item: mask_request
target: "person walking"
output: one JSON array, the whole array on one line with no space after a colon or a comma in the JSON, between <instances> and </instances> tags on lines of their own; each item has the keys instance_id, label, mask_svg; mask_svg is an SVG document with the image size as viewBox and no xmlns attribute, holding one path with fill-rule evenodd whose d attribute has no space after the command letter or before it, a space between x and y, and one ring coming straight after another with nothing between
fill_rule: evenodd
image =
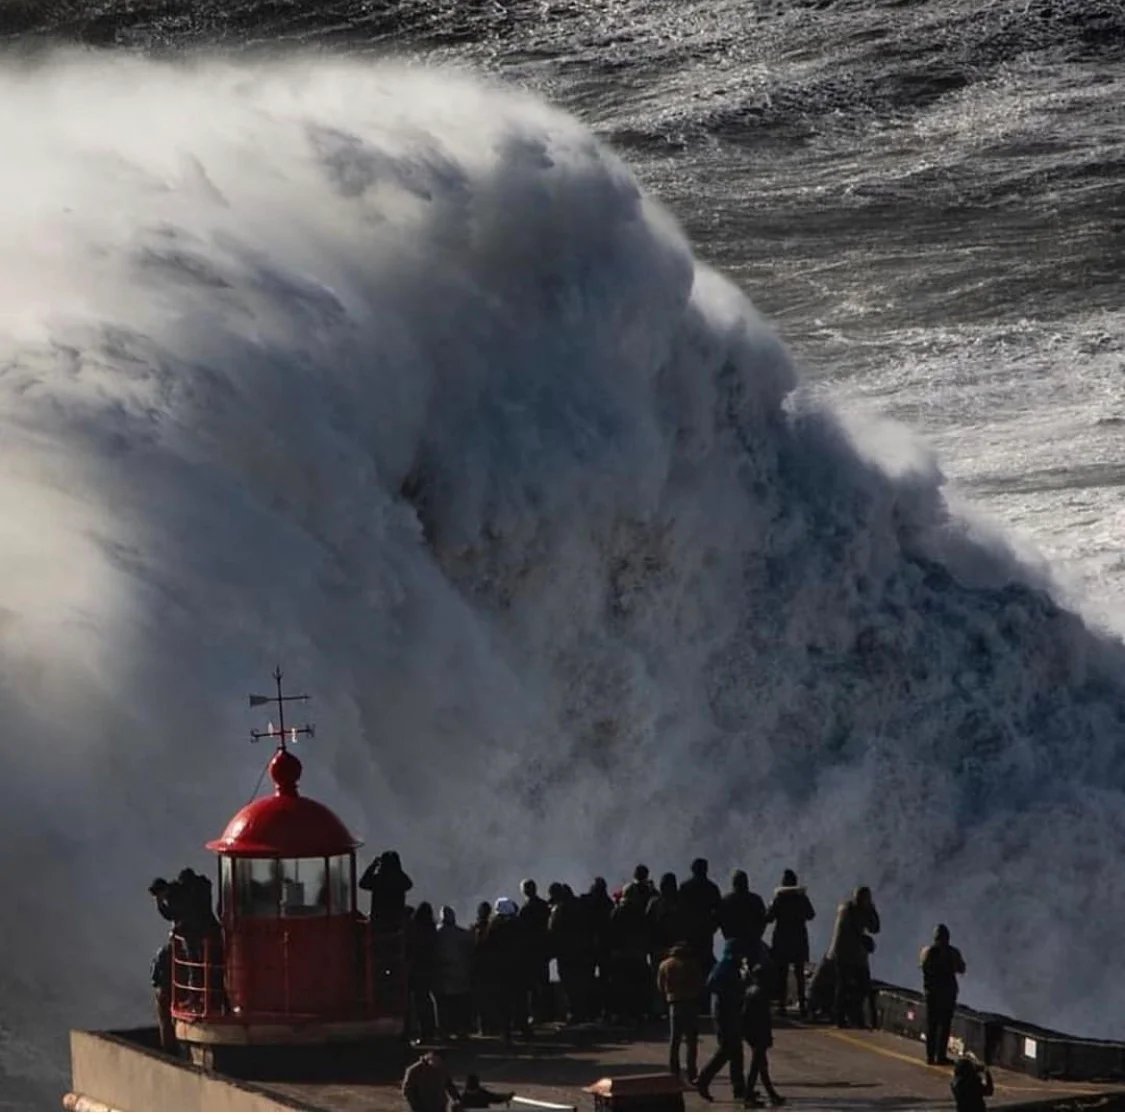
<instances>
[{"instance_id":1,"label":"person walking","mask_svg":"<svg viewBox=\"0 0 1125 1115\"><path fill-rule=\"evenodd\" d=\"M786 1014L788 995L788 975L791 967L794 971L800 1017L805 1018L808 1014L805 981L805 968L810 956L807 923L815 917L815 911L803 886L799 886L796 873L789 868L783 872L781 884L775 891L766 913L766 922L774 925L771 948L775 971L777 995L779 1002L779 1014Z\"/></svg>"},{"instance_id":2,"label":"person walking","mask_svg":"<svg viewBox=\"0 0 1125 1115\"><path fill-rule=\"evenodd\" d=\"M680 1052L681 1043L686 1046L687 1081L694 1086L698 1078L699 1003L705 987L704 976L695 955L685 941L673 945L669 954L660 964L657 971L657 985L667 1005L669 1024L669 1070L676 1077L681 1077Z\"/></svg>"},{"instance_id":3,"label":"person walking","mask_svg":"<svg viewBox=\"0 0 1125 1115\"><path fill-rule=\"evenodd\" d=\"M771 1105L775 1107L783 1105L786 1101L776 1091L769 1073L768 1050L773 1045L767 966L758 963L751 969L744 996L742 1011L742 1037L751 1051L751 1060L745 1086L745 1107L750 1108L759 1106L754 1087L760 1078Z\"/></svg>"},{"instance_id":4,"label":"person walking","mask_svg":"<svg viewBox=\"0 0 1125 1115\"><path fill-rule=\"evenodd\" d=\"M940 923L934 930L933 943L921 949L919 961L922 971L926 1005L926 1043L928 1064L949 1064L947 1050L958 991L957 976L965 973L966 967L960 951L950 944L950 931L946 925Z\"/></svg>"},{"instance_id":5,"label":"person walking","mask_svg":"<svg viewBox=\"0 0 1125 1115\"><path fill-rule=\"evenodd\" d=\"M735 939L725 940L721 959L713 966L705 986L712 996L712 1013L715 1023L718 1047L698 1076L696 1087L699 1095L708 1102L714 1102L708 1087L723 1066L729 1063L732 1089L735 1100L744 1096L742 1032L743 985L741 975L741 956L739 944Z\"/></svg>"}]
</instances>

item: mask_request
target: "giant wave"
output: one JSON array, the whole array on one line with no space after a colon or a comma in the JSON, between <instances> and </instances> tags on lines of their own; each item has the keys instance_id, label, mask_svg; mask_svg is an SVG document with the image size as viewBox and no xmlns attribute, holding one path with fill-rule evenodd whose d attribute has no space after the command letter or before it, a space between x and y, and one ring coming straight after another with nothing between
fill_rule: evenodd
<instances>
[{"instance_id":1,"label":"giant wave","mask_svg":"<svg viewBox=\"0 0 1125 1115\"><path fill-rule=\"evenodd\" d=\"M461 904L510 888L522 872L584 884L597 871L679 867L706 853L719 873L744 864L761 890L792 865L811 884L823 944L835 900L861 881L873 886L885 920L876 974L913 982L916 951L937 919L949 922L970 963L966 999L1074 1030L1109 1033L1125 1012L1125 978L1110 978L1125 912L1122 646L1051 602L1039 575L949 508L935 464L899 433L850 426L804 393L783 347L737 289L696 260L674 222L581 124L529 97L451 74L317 58L237 65L61 55L2 73L0 263L0 690L5 717L4 977L6 1091L56 1076L63 1027L143 1020L147 961L164 931L143 894L148 878L193 861L251 791L267 755L240 741L251 722L237 702L278 662L318 700L304 788L332 802L372 849L397 846L428 897Z\"/></svg>"}]
</instances>

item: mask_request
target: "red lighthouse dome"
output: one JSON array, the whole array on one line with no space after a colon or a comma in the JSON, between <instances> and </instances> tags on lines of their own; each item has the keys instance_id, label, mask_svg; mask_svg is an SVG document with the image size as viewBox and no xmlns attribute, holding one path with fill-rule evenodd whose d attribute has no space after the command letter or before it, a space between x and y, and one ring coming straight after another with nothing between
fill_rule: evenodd
<instances>
[{"instance_id":1,"label":"red lighthouse dome","mask_svg":"<svg viewBox=\"0 0 1125 1115\"><path fill-rule=\"evenodd\" d=\"M221 836L206 845L219 856L219 926L210 931L177 936L173 956L172 1012L178 1038L212 1062L221 1047L231 1056L238 1049L364 1041L374 1036L401 1034L404 1025L405 995L401 932L377 935L356 906L356 849L360 843L329 807L298 793L302 764L285 746L313 733L311 727L285 728L285 703L306 697L283 695L278 669L276 698L251 696L251 706L276 701L280 726L251 734L253 738L277 740L278 747L268 766L274 792L246 804L229 822Z\"/></svg>"},{"instance_id":2,"label":"red lighthouse dome","mask_svg":"<svg viewBox=\"0 0 1125 1115\"><path fill-rule=\"evenodd\" d=\"M327 806L298 794L297 786L302 770L300 759L281 747L271 759L268 770L275 787L273 796L259 798L246 806L231 819L221 837L207 844L208 849L224 855L240 857L270 856L283 857L333 856L349 853L361 844Z\"/></svg>"}]
</instances>

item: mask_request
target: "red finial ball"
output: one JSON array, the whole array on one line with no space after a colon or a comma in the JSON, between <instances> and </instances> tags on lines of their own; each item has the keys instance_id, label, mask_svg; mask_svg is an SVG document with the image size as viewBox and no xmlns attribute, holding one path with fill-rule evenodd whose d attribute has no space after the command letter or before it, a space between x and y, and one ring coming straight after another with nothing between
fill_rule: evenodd
<instances>
[{"instance_id":1,"label":"red finial ball","mask_svg":"<svg viewBox=\"0 0 1125 1115\"><path fill-rule=\"evenodd\" d=\"M297 757L290 752L279 748L270 761L268 771L275 785L277 794L292 796L297 796L297 784L302 772L302 765Z\"/></svg>"}]
</instances>

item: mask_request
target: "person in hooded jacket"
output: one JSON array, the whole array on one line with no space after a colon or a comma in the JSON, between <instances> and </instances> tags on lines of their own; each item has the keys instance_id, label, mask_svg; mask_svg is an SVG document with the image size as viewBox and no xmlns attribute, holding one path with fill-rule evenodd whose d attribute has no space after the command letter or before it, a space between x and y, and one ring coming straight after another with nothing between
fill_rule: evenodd
<instances>
[{"instance_id":1,"label":"person in hooded jacket","mask_svg":"<svg viewBox=\"0 0 1125 1115\"><path fill-rule=\"evenodd\" d=\"M721 900L718 912L719 928L725 940L734 939L742 942L744 955L751 955L762 937L766 922L766 907L761 897L749 889L748 876L744 870L736 870L732 876L732 889Z\"/></svg>"},{"instance_id":2,"label":"person in hooded jacket","mask_svg":"<svg viewBox=\"0 0 1125 1115\"><path fill-rule=\"evenodd\" d=\"M794 970L800 1017L807 1017L808 1011L805 981L805 967L809 959L809 940L807 923L815 917L815 911L803 886L799 886L796 873L789 868L783 872L781 884L775 891L766 913L766 921L774 925L771 945L779 1003L779 1013L785 1015L788 993L788 975L790 967Z\"/></svg>"},{"instance_id":3,"label":"person in hooded jacket","mask_svg":"<svg viewBox=\"0 0 1125 1115\"><path fill-rule=\"evenodd\" d=\"M750 969L742 1004L742 1036L751 1051L751 1061L745 1085L745 1107L757 1106L755 1086L760 1077L772 1106L780 1106L785 1102L774 1087L769 1073L768 1050L773 1043L767 966L758 963Z\"/></svg>"},{"instance_id":4,"label":"person in hooded jacket","mask_svg":"<svg viewBox=\"0 0 1125 1115\"><path fill-rule=\"evenodd\" d=\"M950 933L947 926L940 924L934 930L933 943L921 949L919 961L922 970L926 1005L926 1029L927 1063L932 1064L948 1064L947 1050L958 991L957 976L965 973L966 967L960 951L950 944Z\"/></svg>"},{"instance_id":5,"label":"person in hooded jacket","mask_svg":"<svg viewBox=\"0 0 1125 1115\"><path fill-rule=\"evenodd\" d=\"M686 1045L686 1066L688 1083L695 1084L698 1077L699 1002L705 987L705 981L695 954L685 942L679 942L672 947L667 957L661 962L657 972L657 985L667 1004L670 1028L669 1049L669 1066L671 1073L677 1077L681 1076L680 1057L680 1045Z\"/></svg>"},{"instance_id":6,"label":"person in hooded jacket","mask_svg":"<svg viewBox=\"0 0 1125 1115\"><path fill-rule=\"evenodd\" d=\"M846 1027L850 1022L862 1026L863 1007L871 992L869 963L868 956L875 943L868 935L880 931L880 921L868 887L860 886L854 893L853 897L839 906L831 943L827 955L834 963L836 975L835 998L835 1020L838 1027Z\"/></svg>"},{"instance_id":7,"label":"person in hooded jacket","mask_svg":"<svg viewBox=\"0 0 1125 1115\"><path fill-rule=\"evenodd\" d=\"M724 941L723 952L719 960L712 968L705 985L712 998L712 1014L715 1024L718 1047L699 1074L696 1085L699 1095L708 1102L714 1102L709 1090L710 1084L723 1066L729 1063L732 1088L735 1099L741 1099L744 1094L742 1027L743 984L741 974L741 955L739 943L734 938Z\"/></svg>"}]
</instances>

